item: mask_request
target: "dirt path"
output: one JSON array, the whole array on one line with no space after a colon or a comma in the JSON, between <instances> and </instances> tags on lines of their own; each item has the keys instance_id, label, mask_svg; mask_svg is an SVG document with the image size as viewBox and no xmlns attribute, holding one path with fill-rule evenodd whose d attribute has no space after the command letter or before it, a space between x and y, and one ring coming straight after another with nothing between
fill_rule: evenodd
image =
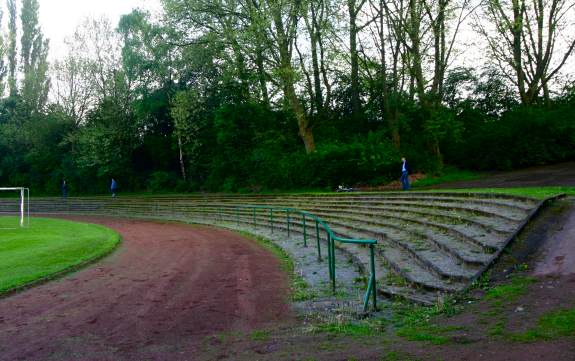
<instances>
[{"instance_id":1,"label":"dirt path","mask_svg":"<svg viewBox=\"0 0 575 361\"><path fill-rule=\"evenodd\" d=\"M287 278L281 270L277 259L253 242L228 231L177 224L101 218L87 218L75 217L75 219L99 223L119 231L124 236L123 246L114 254L94 266L64 278L0 300L0 360L190 360L207 335L231 331L243 332L266 326L269 322L290 319L289 307L285 301L287 296Z\"/></svg>"},{"instance_id":2,"label":"dirt path","mask_svg":"<svg viewBox=\"0 0 575 361\"><path fill-rule=\"evenodd\" d=\"M431 187L434 188L475 188L498 187L527 187L550 186L575 186L575 161L547 166L533 167L515 171L503 172L495 172L489 175L484 178L473 181L450 182Z\"/></svg>"},{"instance_id":3,"label":"dirt path","mask_svg":"<svg viewBox=\"0 0 575 361\"><path fill-rule=\"evenodd\" d=\"M565 276L566 275L575 274L575 197L571 197L565 201L570 203L569 208L564 215L559 221L560 223L558 231L550 235L546 241L539 260L536 264L534 274L538 276L551 275Z\"/></svg>"}]
</instances>

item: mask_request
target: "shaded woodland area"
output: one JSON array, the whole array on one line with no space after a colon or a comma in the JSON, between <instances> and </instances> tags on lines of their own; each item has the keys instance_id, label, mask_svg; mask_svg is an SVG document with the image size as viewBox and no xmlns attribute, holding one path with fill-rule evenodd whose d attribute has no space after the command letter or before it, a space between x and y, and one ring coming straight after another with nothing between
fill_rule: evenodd
<instances>
[{"instance_id":1,"label":"shaded woodland area","mask_svg":"<svg viewBox=\"0 0 575 361\"><path fill-rule=\"evenodd\" d=\"M114 25L104 18L86 19L67 40L67 57L48 63L49 40L44 37L38 19L38 0L7 0L1 25L7 29L0 44L0 185L30 186L36 193L57 193L63 177L67 180L72 194L106 192L111 176L118 180L122 191L252 191L335 187L339 184L379 184L399 177L400 156L407 156L414 171L439 172L447 165L473 170L508 169L575 159L575 75L573 55L575 48L575 0L246 0L162 0L163 13L155 15L136 9Z\"/></svg>"}]
</instances>

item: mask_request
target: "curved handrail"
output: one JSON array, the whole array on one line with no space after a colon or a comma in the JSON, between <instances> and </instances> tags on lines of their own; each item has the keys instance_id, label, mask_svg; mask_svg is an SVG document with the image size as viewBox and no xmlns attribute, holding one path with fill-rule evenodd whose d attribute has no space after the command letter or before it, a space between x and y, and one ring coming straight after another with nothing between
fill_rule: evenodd
<instances>
[{"instance_id":1,"label":"curved handrail","mask_svg":"<svg viewBox=\"0 0 575 361\"><path fill-rule=\"evenodd\" d=\"M265 205L231 205L225 208L235 208L237 217L240 208L253 210L253 218L254 226L256 226L256 210L261 209L270 211L269 218L271 229L273 234L273 211L286 212L287 232L289 238L291 221L290 213L300 214L302 217L302 224L304 239L304 246L307 246L307 236L306 217L311 218L315 223L318 252L318 258L321 262L321 253L319 227L323 228L327 235L329 276L332 284L332 289L335 294L336 287L335 258L335 242L354 244L361 244L368 245L370 249L370 276L367 289L364 298L364 311L366 311L369 304L369 298L372 297L373 305L373 309L377 311L377 294L375 270L374 248L378 240L370 239L357 239L345 238L337 236L325 221L315 214L305 211L289 207L277 207ZM217 207L221 214L221 207Z\"/></svg>"}]
</instances>

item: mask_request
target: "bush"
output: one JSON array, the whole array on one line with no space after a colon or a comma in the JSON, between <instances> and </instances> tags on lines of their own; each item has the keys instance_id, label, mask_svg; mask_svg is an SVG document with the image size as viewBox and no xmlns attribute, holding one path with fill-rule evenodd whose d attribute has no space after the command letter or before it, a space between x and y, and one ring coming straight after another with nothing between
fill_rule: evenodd
<instances>
[{"instance_id":1,"label":"bush","mask_svg":"<svg viewBox=\"0 0 575 361\"><path fill-rule=\"evenodd\" d=\"M459 157L458 162L460 166L479 169L510 169L570 160L575 158L575 112L568 104L559 107L549 108L541 106L521 107L503 114L500 119L486 122L473 134L471 134L462 148L464 157Z\"/></svg>"},{"instance_id":2,"label":"bush","mask_svg":"<svg viewBox=\"0 0 575 361\"><path fill-rule=\"evenodd\" d=\"M397 177L397 168L400 161L400 154L394 148L382 132L376 133L371 132L365 137L358 137L349 143L329 143L318 146L317 152L309 157L310 166L313 170L314 178L312 185L335 187L340 184L346 184L351 185L359 183L370 183L386 181Z\"/></svg>"},{"instance_id":3,"label":"bush","mask_svg":"<svg viewBox=\"0 0 575 361\"><path fill-rule=\"evenodd\" d=\"M179 177L175 174L162 171L158 171L151 174L148 179L147 185L147 189L151 192L163 192L170 191L172 192L176 190L176 186L178 186L178 179Z\"/></svg>"}]
</instances>

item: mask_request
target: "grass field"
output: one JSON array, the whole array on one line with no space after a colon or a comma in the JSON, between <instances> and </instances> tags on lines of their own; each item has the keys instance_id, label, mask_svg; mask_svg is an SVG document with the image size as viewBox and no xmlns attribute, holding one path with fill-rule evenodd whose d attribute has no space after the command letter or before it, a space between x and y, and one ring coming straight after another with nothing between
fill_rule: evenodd
<instances>
[{"instance_id":1,"label":"grass field","mask_svg":"<svg viewBox=\"0 0 575 361\"><path fill-rule=\"evenodd\" d=\"M466 170L461 170L456 168L450 167L446 167L442 173L437 175L432 174L428 175L424 178L416 180L411 184L413 188L427 187L449 182L464 181L471 181L480 179L485 176L478 172Z\"/></svg>"},{"instance_id":2,"label":"grass field","mask_svg":"<svg viewBox=\"0 0 575 361\"><path fill-rule=\"evenodd\" d=\"M19 228L17 217L0 217L0 295L42 280L48 279L105 255L115 248L120 240L119 234L107 228L101 226L61 220L42 218L30 218L30 228Z\"/></svg>"}]
</instances>

